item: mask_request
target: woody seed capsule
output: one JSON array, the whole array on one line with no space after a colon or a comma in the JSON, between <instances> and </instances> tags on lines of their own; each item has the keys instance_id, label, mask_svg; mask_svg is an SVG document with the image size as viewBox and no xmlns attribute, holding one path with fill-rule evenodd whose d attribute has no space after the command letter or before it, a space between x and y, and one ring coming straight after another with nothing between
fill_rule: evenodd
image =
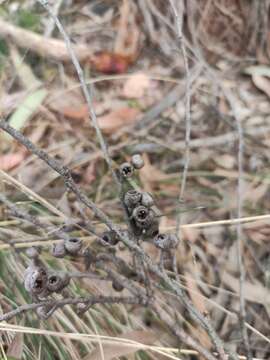
<instances>
[{"instance_id":1,"label":"woody seed capsule","mask_svg":"<svg viewBox=\"0 0 270 360\"><path fill-rule=\"evenodd\" d=\"M123 178L128 178L132 177L132 176L134 172L134 167L128 162L124 162L126 163L121 164L119 170L120 170L120 174L121 174Z\"/></svg>"},{"instance_id":2,"label":"woody seed capsule","mask_svg":"<svg viewBox=\"0 0 270 360\"><path fill-rule=\"evenodd\" d=\"M68 285L70 281L70 277L66 274L60 273L52 273L48 276L47 283L47 288L49 291L50 292L60 292Z\"/></svg>"},{"instance_id":3,"label":"woody seed capsule","mask_svg":"<svg viewBox=\"0 0 270 360\"><path fill-rule=\"evenodd\" d=\"M110 245L114 246L115 245L119 242L119 238L115 231L105 231L102 235L101 237L105 243L106 242L109 246Z\"/></svg>"},{"instance_id":4,"label":"woody seed capsule","mask_svg":"<svg viewBox=\"0 0 270 360\"><path fill-rule=\"evenodd\" d=\"M133 211L132 216L134 219L137 227L142 229L146 229L150 227L152 224L155 218L155 214L153 210L148 208L144 206L137 206Z\"/></svg>"},{"instance_id":5,"label":"woody seed capsule","mask_svg":"<svg viewBox=\"0 0 270 360\"><path fill-rule=\"evenodd\" d=\"M125 193L124 200L125 205L130 209L132 209L137 205L140 203L142 196L141 192L131 189L133 190L130 190Z\"/></svg>"},{"instance_id":6,"label":"woody seed capsule","mask_svg":"<svg viewBox=\"0 0 270 360\"><path fill-rule=\"evenodd\" d=\"M72 238L65 240L64 244L65 248L69 254L74 255L78 254L78 253L82 247L82 241L80 239L76 238Z\"/></svg>"},{"instance_id":7,"label":"woody seed capsule","mask_svg":"<svg viewBox=\"0 0 270 360\"><path fill-rule=\"evenodd\" d=\"M159 234L155 237L154 241L154 245L159 249L167 251L171 249L175 249L177 247L178 243L178 239L176 235L172 234Z\"/></svg>"},{"instance_id":8,"label":"woody seed capsule","mask_svg":"<svg viewBox=\"0 0 270 360\"><path fill-rule=\"evenodd\" d=\"M53 245L52 251L52 255L57 258L62 258L67 254L67 250L66 250L64 241L60 241L62 242L59 242Z\"/></svg>"},{"instance_id":9,"label":"woody seed capsule","mask_svg":"<svg viewBox=\"0 0 270 360\"><path fill-rule=\"evenodd\" d=\"M146 207L150 207L154 205L154 201L152 196L148 193L147 192L143 192L142 195L141 201L141 205L142 205Z\"/></svg>"},{"instance_id":10,"label":"woody seed capsule","mask_svg":"<svg viewBox=\"0 0 270 360\"><path fill-rule=\"evenodd\" d=\"M144 165L144 161L141 155L139 154L134 154L131 159L131 162L135 169L141 169Z\"/></svg>"},{"instance_id":11,"label":"woody seed capsule","mask_svg":"<svg viewBox=\"0 0 270 360\"><path fill-rule=\"evenodd\" d=\"M114 280L113 279L112 286L114 290L119 292L123 291L124 288L118 281Z\"/></svg>"}]
</instances>

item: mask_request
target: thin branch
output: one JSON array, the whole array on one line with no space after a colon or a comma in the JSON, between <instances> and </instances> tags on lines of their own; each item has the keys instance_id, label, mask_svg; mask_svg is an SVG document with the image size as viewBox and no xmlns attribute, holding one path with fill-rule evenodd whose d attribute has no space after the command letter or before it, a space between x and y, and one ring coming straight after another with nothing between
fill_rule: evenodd
<instances>
[{"instance_id":1,"label":"thin branch","mask_svg":"<svg viewBox=\"0 0 270 360\"><path fill-rule=\"evenodd\" d=\"M247 360L252 360L252 355L250 347L248 334L247 329L245 322L246 318L246 309L244 292L245 274L245 270L243 260L243 241L242 224L238 220L237 226L237 253L238 267L240 275L239 278L239 290L240 312L240 324L243 342L246 350ZM238 134L238 173L237 196L237 218L240 220L242 216L243 202L243 168L244 146L244 135L242 126L241 121L238 116L235 107L233 100L230 94L223 88L223 90L231 107L236 123L237 130Z\"/></svg>"},{"instance_id":2,"label":"thin branch","mask_svg":"<svg viewBox=\"0 0 270 360\"><path fill-rule=\"evenodd\" d=\"M83 71L70 39L67 33L59 19L53 11L49 5L47 0L37 0L47 11L51 17L54 21L59 31L62 35L73 64L76 70L82 89L84 95L87 103L90 121L91 121L95 129L97 137L101 147L104 157L116 183L118 187L119 193L121 190L121 184L113 168L112 160L110 156L108 151L106 142L99 127L95 111L93 105L93 97L91 87L87 86Z\"/></svg>"},{"instance_id":3,"label":"thin branch","mask_svg":"<svg viewBox=\"0 0 270 360\"><path fill-rule=\"evenodd\" d=\"M244 293L245 271L242 255L243 247L243 237L241 221L237 223L237 251L238 265L240 273L239 284L240 310L240 320L242 335L247 354L247 359L252 360L252 357L247 330L245 325L246 315L246 310ZM238 156L238 173L237 200L237 217L239 220L242 216L243 200L243 160L244 144L244 140L242 126L241 122L238 118L236 118L238 133L239 131Z\"/></svg>"},{"instance_id":4,"label":"thin branch","mask_svg":"<svg viewBox=\"0 0 270 360\"><path fill-rule=\"evenodd\" d=\"M23 134L12 127L4 120L0 120L0 128L4 130L28 149L32 153L39 157L42 160L51 168L55 171L64 179L66 187L71 190L82 203L91 210L92 210L96 217L109 227L112 231L112 222L105 213L101 210L81 191L72 178L70 171L67 167L63 166L56 160L49 155L44 151L36 147L30 140L26 138Z\"/></svg>"},{"instance_id":5,"label":"thin branch","mask_svg":"<svg viewBox=\"0 0 270 360\"><path fill-rule=\"evenodd\" d=\"M116 233L124 244L129 247L129 249L139 255L147 265L150 271L154 273L162 281L174 292L183 303L195 321L206 329L214 345L222 360L226 359L223 343L216 332L209 320L195 308L177 282L169 278L167 274L163 271L161 271L157 265L153 263L152 259L145 253L143 249L136 244L133 240L129 238L129 233L120 231L119 227L114 224L103 211L102 211L79 189L72 179L69 169L61 165L59 162L52 158L44 151L39 149L29 140L25 136L2 120L0 123L0 127L16 139L30 151L36 155L62 176L65 181L66 186L72 191L81 202L94 212L97 217L112 230L116 232ZM237 356L232 358L237 359Z\"/></svg>"},{"instance_id":6,"label":"thin branch","mask_svg":"<svg viewBox=\"0 0 270 360\"><path fill-rule=\"evenodd\" d=\"M198 351L205 359L210 360L216 360L216 357L213 355L206 349L202 346L181 328L175 326L175 323L169 315L168 311L161 308L161 306L156 303L152 305L151 306L153 310L162 321L167 324L172 333L181 341L183 342L187 345Z\"/></svg>"},{"instance_id":7,"label":"thin branch","mask_svg":"<svg viewBox=\"0 0 270 360\"><path fill-rule=\"evenodd\" d=\"M55 310L66 305L74 305L82 303L87 304L91 306L95 304L119 304L142 305L146 305L141 299L133 297L126 297L94 296L88 296L90 297L67 298L59 300L50 300L37 303L22 305L11 311L4 314L0 316L0 322L4 321L8 321L17 316L23 313L31 310L35 310L41 307L51 307Z\"/></svg>"},{"instance_id":8,"label":"thin branch","mask_svg":"<svg viewBox=\"0 0 270 360\"><path fill-rule=\"evenodd\" d=\"M18 46L22 48L26 48L40 55L40 56L47 57L56 61L61 61L65 62L70 61L70 56L67 50L64 42L60 40L52 38L46 38L32 31L26 30L19 27L13 25L1 19L0 20L0 34L1 38L5 38L11 40ZM77 57L82 61L93 58L93 53L87 44L74 44L74 47Z\"/></svg>"},{"instance_id":9,"label":"thin branch","mask_svg":"<svg viewBox=\"0 0 270 360\"><path fill-rule=\"evenodd\" d=\"M180 14L179 14L175 5L174 0L169 0L175 19L176 25L177 37L182 54L184 62L184 66L186 75L185 88L185 128L186 126L185 135L185 159L184 168L181 181L181 186L179 196L179 205L183 201L187 178L190 159L190 145L191 123L191 101L190 78L190 72L189 68L187 52L184 41L182 29L183 27L184 5L183 1L181 1L181 6L182 10ZM178 212L177 216L176 231L177 235L180 236L181 212Z\"/></svg>"}]
</instances>

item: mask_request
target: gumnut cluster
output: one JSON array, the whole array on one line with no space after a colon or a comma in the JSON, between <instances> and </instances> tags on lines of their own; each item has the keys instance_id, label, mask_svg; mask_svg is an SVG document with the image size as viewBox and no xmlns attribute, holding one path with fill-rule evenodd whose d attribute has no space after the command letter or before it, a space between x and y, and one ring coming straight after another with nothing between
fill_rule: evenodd
<instances>
[{"instance_id":1,"label":"gumnut cluster","mask_svg":"<svg viewBox=\"0 0 270 360\"><path fill-rule=\"evenodd\" d=\"M66 240L58 242L53 246L52 250L52 254L53 256L58 258L62 258L68 255L74 256L79 254L82 248L82 243L81 239L75 238L67 238Z\"/></svg>"},{"instance_id":2,"label":"gumnut cluster","mask_svg":"<svg viewBox=\"0 0 270 360\"><path fill-rule=\"evenodd\" d=\"M107 245L109 253L113 254L118 249L113 247L119 243L122 232L132 232L139 244L139 240L148 241L152 242L161 252L161 257L165 252L169 255L178 245L178 239L176 235L165 233L163 234L159 232L159 222L160 214L158 209L155 204L153 197L150 193L140 190L134 178L136 171L141 169L144 165L144 161L141 155L135 153L132 157L130 162L126 162L119 166L118 172L122 185L122 200L128 216L129 222L129 226L128 230L120 230L116 232L112 230L108 230L102 233L99 238L103 245ZM40 258L40 250L36 247L32 247L27 250L27 254L31 261L25 272L24 279L24 285L26 289L32 297L34 302L41 302L45 300L52 299L54 294L63 294L64 289L70 284L70 276L66 273L49 270L43 263ZM88 270L91 264L97 264L98 258L106 255L100 253L100 249L89 248L83 249L83 244L81 239L74 237L70 237L65 233L62 240L53 245L51 253L55 258L62 258L66 256L84 258L86 270ZM50 316L56 308L45 304L38 307L37 312L38 316L44 319ZM115 291L122 291L124 288L120 281L114 278L112 281L112 286ZM86 309L90 305L81 303L79 307L81 306L81 310ZM127 274L126 269L123 273Z\"/></svg>"},{"instance_id":3,"label":"gumnut cluster","mask_svg":"<svg viewBox=\"0 0 270 360\"><path fill-rule=\"evenodd\" d=\"M40 251L36 248L32 247L27 250L27 254L31 261L25 272L24 277L24 284L25 288L31 295L34 301L40 301L44 300L54 293L60 293L68 286L70 281L70 277L66 273L48 270L45 266L40 259Z\"/></svg>"},{"instance_id":4,"label":"gumnut cluster","mask_svg":"<svg viewBox=\"0 0 270 360\"><path fill-rule=\"evenodd\" d=\"M133 187L127 190L124 195L124 201L135 235L139 236L144 240L152 241L156 247L165 252L169 252L171 250L176 248L178 244L178 237L174 234L159 234L159 214L154 202L153 196L147 192L141 191L137 187ZM131 162L125 162L120 167L120 174L122 175L122 179L125 179L131 183L130 181L136 170L141 169L144 165L144 161L140 154L136 154L131 157Z\"/></svg>"}]
</instances>

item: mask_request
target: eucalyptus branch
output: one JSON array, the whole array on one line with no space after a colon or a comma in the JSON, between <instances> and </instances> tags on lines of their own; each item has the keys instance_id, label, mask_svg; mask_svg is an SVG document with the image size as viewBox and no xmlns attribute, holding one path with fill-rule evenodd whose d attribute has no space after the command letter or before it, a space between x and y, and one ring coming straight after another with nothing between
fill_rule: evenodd
<instances>
[{"instance_id":1,"label":"eucalyptus branch","mask_svg":"<svg viewBox=\"0 0 270 360\"><path fill-rule=\"evenodd\" d=\"M4 321L8 321L17 316L28 311L32 310L36 310L41 307L49 307L54 308L54 311L59 308L61 308L67 305L86 304L90 304L90 306L97 304L118 304L139 305L143 305L143 306L147 305L142 299L133 297L126 297L96 296L88 296L90 297L67 298L59 300L48 300L36 303L22 305L13 310L2 315L0 315L0 322Z\"/></svg>"},{"instance_id":2,"label":"eucalyptus branch","mask_svg":"<svg viewBox=\"0 0 270 360\"><path fill-rule=\"evenodd\" d=\"M158 277L161 281L165 283L167 287L173 291L182 302L194 320L199 324L205 328L209 335L219 354L221 359L225 359L225 355L223 343L216 332L208 319L195 308L177 282L169 278L165 271L160 269L144 251L140 246L135 243L129 233L120 231L119 227L114 224L103 211L102 211L80 190L74 182L71 176L70 171L68 168L62 166L59 162L52 158L45 152L39 149L29 140L18 131L13 128L4 121L0 121L0 127L16 139L30 151L36 155L62 176L68 189L70 189L82 203L92 210L97 217L113 231L117 234L119 238L129 249L137 254L147 266L150 271Z\"/></svg>"}]
</instances>

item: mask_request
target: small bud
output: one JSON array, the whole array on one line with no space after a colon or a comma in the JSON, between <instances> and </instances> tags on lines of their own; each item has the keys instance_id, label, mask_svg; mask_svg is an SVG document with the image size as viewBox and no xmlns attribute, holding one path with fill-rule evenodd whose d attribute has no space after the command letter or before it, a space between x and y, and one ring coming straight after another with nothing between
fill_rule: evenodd
<instances>
[{"instance_id":1,"label":"small bud","mask_svg":"<svg viewBox=\"0 0 270 360\"><path fill-rule=\"evenodd\" d=\"M50 273L47 280L47 288L49 292L60 292L68 285L70 281L70 277L65 273Z\"/></svg>"},{"instance_id":2,"label":"small bud","mask_svg":"<svg viewBox=\"0 0 270 360\"><path fill-rule=\"evenodd\" d=\"M142 193L141 204L146 207L150 207L154 205L154 201L152 196L148 193L146 192L144 192Z\"/></svg>"},{"instance_id":3,"label":"small bud","mask_svg":"<svg viewBox=\"0 0 270 360\"><path fill-rule=\"evenodd\" d=\"M37 314L40 319L45 320L48 318L48 311L47 306L41 306L37 308L36 311Z\"/></svg>"},{"instance_id":4,"label":"small bud","mask_svg":"<svg viewBox=\"0 0 270 360\"><path fill-rule=\"evenodd\" d=\"M136 190L130 190L125 193L124 200L125 205L130 209L132 209L137 206L140 202L142 197L142 193Z\"/></svg>"},{"instance_id":5,"label":"small bud","mask_svg":"<svg viewBox=\"0 0 270 360\"><path fill-rule=\"evenodd\" d=\"M139 154L134 154L131 159L131 162L135 169L141 169L144 165L144 161L141 155Z\"/></svg>"},{"instance_id":6,"label":"small bud","mask_svg":"<svg viewBox=\"0 0 270 360\"><path fill-rule=\"evenodd\" d=\"M26 250L26 254L29 258L33 259L37 259L39 257L40 253L40 249L39 249L36 247L31 247Z\"/></svg>"},{"instance_id":7,"label":"small bud","mask_svg":"<svg viewBox=\"0 0 270 360\"><path fill-rule=\"evenodd\" d=\"M119 241L119 238L115 231L105 231L101 236L101 237L105 243L109 244L107 245L112 245L112 246L116 245Z\"/></svg>"},{"instance_id":8,"label":"small bud","mask_svg":"<svg viewBox=\"0 0 270 360\"><path fill-rule=\"evenodd\" d=\"M115 280L112 281L112 286L115 291L119 292L123 291L124 287L117 281Z\"/></svg>"},{"instance_id":9,"label":"small bud","mask_svg":"<svg viewBox=\"0 0 270 360\"><path fill-rule=\"evenodd\" d=\"M56 309L57 307L55 305L51 306L47 305L45 305L37 308L36 311L37 314L40 319L45 320L49 318L53 313Z\"/></svg>"},{"instance_id":10,"label":"small bud","mask_svg":"<svg viewBox=\"0 0 270 360\"><path fill-rule=\"evenodd\" d=\"M89 303L78 303L76 306L76 310L78 314L81 314L85 312L92 306L91 302Z\"/></svg>"},{"instance_id":11,"label":"small bud","mask_svg":"<svg viewBox=\"0 0 270 360\"><path fill-rule=\"evenodd\" d=\"M160 249L163 250L167 251L171 249L175 249L177 247L178 243L178 239L176 235L172 234L159 234L155 237L154 242L155 246Z\"/></svg>"},{"instance_id":12,"label":"small bud","mask_svg":"<svg viewBox=\"0 0 270 360\"><path fill-rule=\"evenodd\" d=\"M94 263L96 257L95 256L91 251L90 248L85 248L82 253L85 269L85 271L89 270L90 267L92 263Z\"/></svg>"},{"instance_id":13,"label":"small bud","mask_svg":"<svg viewBox=\"0 0 270 360\"><path fill-rule=\"evenodd\" d=\"M132 216L134 219L137 226L138 227L142 229L146 229L150 227L152 224L155 218L155 213L150 209L144 206L137 206L133 211Z\"/></svg>"},{"instance_id":14,"label":"small bud","mask_svg":"<svg viewBox=\"0 0 270 360\"><path fill-rule=\"evenodd\" d=\"M72 238L65 240L64 245L67 252L72 255L77 255L80 250L81 250L82 246L82 241L80 239L76 238Z\"/></svg>"},{"instance_id":15,"label":"small bud","mask_svg":"<svg viewBox=\"0 0 270 360\"><path fill-rule=\"evenodd\" d=\"M120 166L120 174L121 174L123 178L128 178L132 177L133 173L134 173L134 169L132 165L130 163L126 162L121 165Z\"/></svg>"},{"instance_id":16,"label":"small bud","mask_svg":"<svg viewBox=\"0 0 270 360\"><path fill-rule=\"evenodd\" d=\"M64 241L63 241L53 244L52 253L53 256L57 258L62 258L67 254L67 250L66 250Z\"/></svg>"}]
</instances>

